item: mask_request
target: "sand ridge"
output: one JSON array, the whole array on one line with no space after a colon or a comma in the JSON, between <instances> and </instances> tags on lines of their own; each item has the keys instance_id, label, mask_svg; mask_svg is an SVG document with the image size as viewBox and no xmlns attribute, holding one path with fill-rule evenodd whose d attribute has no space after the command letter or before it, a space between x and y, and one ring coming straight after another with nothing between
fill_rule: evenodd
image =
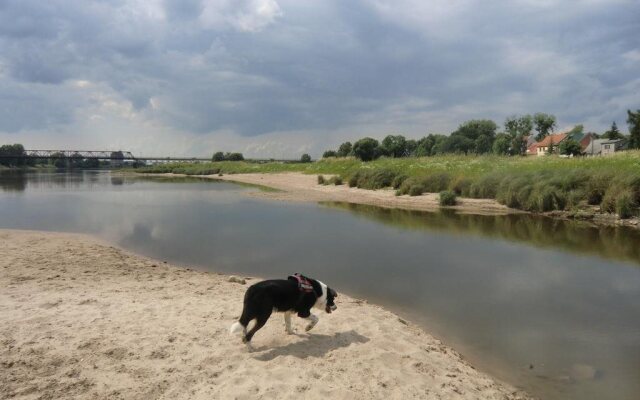
<instances>
[{"instance_id":1,"label":"sand ridge","mask_svg":"<svg viewBox=\"0 0 640 400\"><path fill-rule=\"evenodd\" d=\"M285 335L282 315L274 315L254 339L255 352L248 352L238 337L229 337L228 328L241 312L243 292L256 278L249 279L246 285L229 282L227 276L177 267L127 252L88 236L72 234L9 230L0 230L0 360L0 398L31 399L81 398L120 399L294 399L344 398L357 399L524 399L528 396L474 369L455 352L414 325L381 308L342 294L337 299L338 310L330 315L320 315L320 323L308 334L303 331L304 321L293 319L297 335Z\"/></svg>"}]
</instances>

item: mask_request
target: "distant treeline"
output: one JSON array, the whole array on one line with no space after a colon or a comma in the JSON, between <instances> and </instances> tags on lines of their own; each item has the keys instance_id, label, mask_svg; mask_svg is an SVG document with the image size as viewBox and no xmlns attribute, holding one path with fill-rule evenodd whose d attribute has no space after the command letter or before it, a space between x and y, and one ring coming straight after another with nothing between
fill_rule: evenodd
<instances>
[{"instance_id":1,"label":"distant treeline","mask_svg":"<svg viewBox=\"0 0 640 400\"><path fill-rule=\"evenodd\" d=\"M556 116L543 113L537 113L533 115L513 116L506 119L503 132L498 132L498 126L494 121L485 119L468 121L460 125L457 130L448 135L430 134L418 140L408 139L401 135L388 135L381 142L368 136L353 143L349 142L342 143L337 150L326 150L322 158L354 156L364 161L369 161L383 156L396 158L403 157L422 157L443 154L485 154L492 153L498 155L525 155L529 136L535 133L535 141L541 141L556 129ZM629 149L640 149L640 110L633 112L628 109L629 141ZM611 139L628 138L619 131L614 121L611 128L601 135L592 134L596 137ZM579 144L572 140L566 140L560 149L561 154L574 154ZM571 133L582 132L583 126L578 124Z\"/></svg>"}]
</instances>

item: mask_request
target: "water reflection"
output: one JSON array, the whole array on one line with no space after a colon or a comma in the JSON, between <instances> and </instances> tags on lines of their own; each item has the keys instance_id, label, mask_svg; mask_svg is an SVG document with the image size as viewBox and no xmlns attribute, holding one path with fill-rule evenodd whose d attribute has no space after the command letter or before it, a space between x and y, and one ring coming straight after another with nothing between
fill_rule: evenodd
<instances>
[{"instance_id":1,"label":"water reflection","mask_svg":"<svg viewBox=\"0 0 640 400\"><path fill-rule=\"evenodd\" d=\"M597 227L585 222L561 220L525 214L496 216L461 214L448 210L437 212L430 212L380 208L372 206L338 202L324 202L323 205L335 209L347 210L355 215L365 217L387 225L396 226L405 229L422 230L462 235L477 235L530 244L543 248L555 248L579 254L590 255L631 262L640 267L640 230L628 227Z\"/></svg>"},{"instance_id":2,"label":"water reflection","mask_svg":"<svg viewBox=\"0 0 640 400\"><path fill-rule=\"evenodd\" d=\"M27 181L23 175L12 171L0 171L0 191L11 192L21 192L25 190Z\"/></svg>"}]
</instances>

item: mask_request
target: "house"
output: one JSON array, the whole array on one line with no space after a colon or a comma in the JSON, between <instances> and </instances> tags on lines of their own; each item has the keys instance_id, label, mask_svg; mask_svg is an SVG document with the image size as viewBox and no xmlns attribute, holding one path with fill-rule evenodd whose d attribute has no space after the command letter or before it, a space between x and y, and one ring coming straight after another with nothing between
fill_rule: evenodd
<instances>
[{"instance_id":1,"label":"house","mask_svg":"<svg viewBox=\"0 0 640 400\"><path fill-rule=\"evenodd\" d=\"M537 143L534 136L531 134L527 136L526 136L522 139L526 141L526 155L535 155L536 153L536 149Z\"/></svg>"},{"instance_id":2,"label":"house","mask_svg":"<svg viewBox=\"0 0 640 400\"><path fill-rule=\"evenodd\" d=\"M591 144L591 142L597 138L597 135L594 133L588 133L584 135L582 139L578 141L581 147L581 151L584 155L586 152L587 147Z\"/></svg>"},{"instance_id":3,"label":"house","mask_svg":"<svg viewBox=\"0 0 640 400\"><path fill-rule=\"evenodd\" d=\"M542 156L553 152L557 152L557 146L563 141L567 139L568 135L567 133L560 133L548 135L541 141L537 143L535 148L537 156Z\"/></svg>"},{"instance_id":4,"label":"house","mask_svg":"<svg viewBox=\"0 0 640 400\"><path fill-rule=\"evenodd\" d=\"M627 144L625 139L620 139L595 139L585 148L584 153L586 155L592 156L601 155L609 155L621 150L625 149Z\"/></svg>"}]
</instances>

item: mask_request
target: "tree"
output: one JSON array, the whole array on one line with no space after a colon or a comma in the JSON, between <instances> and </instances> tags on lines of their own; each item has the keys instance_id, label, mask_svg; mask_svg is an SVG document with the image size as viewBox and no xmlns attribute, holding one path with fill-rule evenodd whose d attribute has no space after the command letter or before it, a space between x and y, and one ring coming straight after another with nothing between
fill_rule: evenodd
<instances>
[{"instance_id":1,"label":"tree","mask_svg":"<svg viewBox=\"0 0 640 400\"><path fill-rule=\"evenodd\" d=\"M53 164L56 168L67 168L68 166L67 159L63 152L56 152L51 155Z\"/></svg>"},{"instance_id":2,"label":"tree","mask_svg":"<svg viewBox=\"0 0 640 400\"><path fill-rule=\"evenodd\" d=\"M524 115L519 117L517 116L513 116L506 118L504 125L507 132L513 137L519 135L524 136L529 134L533 128L533 118L529 115Z\"/></svg>"},{"instance_id":3,"label":"tree","mask_svg":"<svg viewBox=\"0 0 640 400\"><path fill-rule=\"evenodd\" d=\"M466 137L459 135L454 135L452 134L444 143L442 147L442 153L462 153L467 154L474 150L474 141Z\"/></svg>"},{"instance_id":4,"label":"tree","mask_svg":"<svg viewBox=\"0 0 640 400\"><path fill-rule=\"evenodd\" d=\"M397 158L405 156L406 150L406 140L404 136L400 135L387 135L383 140L381 144L381 149L383 154L390 157Z\"/></svg>"},{"instance_id":5,"label":"tree","mask_svg":"<svg viewBox=\"0 0 640 400\"><path fill-rule=\"evenodd\" d=\"M533 118L529 115L525 115L520 117L516 116L512 116L507 118L504 123L505 129L511 137L511 153L515 155L526 155L527 140L524 138L528 136L533 128Z\"/></svg>"},{"instance_id":6,"label":"tree","mask_svg":"<svg viewBox=\"0 0 640 400\"><path fill-rule=\"evenodd\" d=\"M355 156L363 161L370 161L379 156L379 152L378 148L380 143L375 139L368 137L359 140L354 143L352 151Z\"/></svg>"},{"instance_id":7,"label":"tree","mask_svg":"<svg viewBox=\"0 0 640 400\"><path fill-rule=\"evenodd\" d=\"M432 153L432 149L435 143L435 135L431 134L427 136L422 138L417 141L417 146L415 150L415 156L420 157L430 156Z\"/></svg>"},{"instance_id":8,"label":"tree","mask_svg":"<svg viewBox=\"0 0 640 400\"><path fill-rule=\"evenodd\" d=\"M612 140L625 138L622 134L618 129L615 120L612 124L611 128L602 135L602 138Z\"/></svg>"},{"instance_id":9,"label":"tree","mask_svg":"<svg viewBox=\"0 0 640 400\"><path fill-rule=\"evenodd\" d=\"M457 130L452 133L452 135L459 135L475 141L479 137L483 135L487 136L492 139L496 135L497 126L495 122L491 120L482 119L484 120L473 120L467 121L460 125Z\"/></svg>"},{"instance_id":10,"label":"tree","mask_svg":"<svg viewBox=\"0 0 640 400\"><path fill-rule=\"evenodd\" d=\"M305 163L309 163L311 162L311 158L310 155L305 153L301 157L300 162Z\"/></svg>"},{"instance_id":11,"label":"tree","mask_svg":"<svg viewBox=\"0 0 640 400\"><path fill-rule=\"evenodd\" d=\"M511 143L512 141L510 135L502 133L497 134L492 147L493 153L497 155L508 155L510 151L511 147Z\"/></svg>"},{"instance_id":12,"label":"tree","mask_svg":"<svg viewBox=\"0 0 640 400\"><path fill-rule=\"evenodd\" d=\"M553 132L556 126L556 117L552 115L543 113L536 113L533 117L533 122L535 126L535 130L539 133L535 136L536 141L540 141L544 139L550 132Z\"/></svg>"},{"instance_id":13,"label":"tree","mask_svg":"<svg viewBox=\"0 0 640 400\"><path fill-rule=\"evenodd\" d=\"M415 154L418 143L416 140L412 139L406 141L405 152L404 156L406 157L415 156Z\"/></svg>"},{"instance_id":14,"label":"tree","mask_svg":"<svg viewBox=\"0 0 640 400\"><path fill-rule=\"evenodd\" d=\"M346 157L351 155L352 151L352 146L351 142L348 141L341 144L338 149L337 154L338 157Z\"/></svg>"},{"instance_id":15,"label":"tree","mask_svg":"<svg viewBox=\"0 0 640 400\"><path fill-rule=\"evenodd\" d=\"M488 153L492 151L492 147L494 140L490 137L486 135L481 135L476 139L474 143L474 147L473 151L477 154L483 154Z\"/></svg>"},{"instance_id":16,"label":"tree","mask_svg":"<svg viewBox=\"0 0 640 400\"><path fill-rule=\"evenodd\" d=\"M579 124L575 126L566 134L571 137L576 134L583 134L584 132L584 126L581 124Z\"/></svg>"},{"instance_id":17,"label":"tree","mask_svg":"<svg viewBox=\"0 0 640 400\"><path fill-rule=\"evenodd\" d=\"M6 145L0 146L0 157L0 164L7 166L21 166L25 164L25 160L21 157L26 153L22 144L14 144L12 145Z\"/></svg>"},{"instance_id":18,"label":"tree","mask_svg":"<svg viewBox=\"0 0 640 400\"><path fill-rule=\"evenodd\" d=\"M227 161L243 161L244 159L242 153L231 153L227 152L225 155L224 159Z\"/></svg>"},{"instance_id":19,"label":"tree","mask_svg":"<svg viewBox=\"0 0 640 400\"><path fill-rule=\"evenodd\" d=\"M581 147L579 143L575 140L573 139L567 139L560 143L559 148L559 149L560 154L567 155L571 155L576 156L581 154Z\"/></svg>"},{"instance_id":20,"label":"tree","mask_svg":"<svg viewBox=\"0 0 640 400\"><path fill-rule=\"evenodd\" d=\"M84 160L83 167L86 168L99 168L100 164L100 161L96 158L88 158ZM139 163L141 161L136 161L136 163Z\"/></svg>"},{"instance_id":21,"label":"tree","mask_svg":"<svg viewBox=\"0 0 640 400\"><path fill-rule=\"evenodd\" d=\"M433 136L434 139L434 143L432 148L431 149L431 155L441 154L447 152L447 145L450 137L443 135L438 134Z\"/></svg>"},{"instance_id":22,"label":"tree","mask_svg":"<svg viewBox=\"0 0 640 400\"><path fill-rule=\"evenodd\" d=\"M337 152L332 150L328 150L324 152L322 157L325 158L333 157L337 157Z\"/></svg>"},{"instance_id":23,"label":"tree","mask_svg":"<svg viewBox=\"0 0 640 400\"><path fill-rule=\"evenodd\" d=\"M628 109L628 116L627 123L629 127L629 133L630 131L629 140L629 149L640 149L640 108L635 113Z\"/></svg>"},{"instance_id":24,"label":"tree","mask_svg":"<svg viewBox=\"0 0 640 400\"><path fill-rule=\"evenodd\" d=\"M213 154L212 159L213 162L218 162L223 161L225 160L225 156L223 152L220 151Z\"/></svg>"},{"instance_id":25,"label":"tree","mask_svg":"<svg viewBox=\"0 0 640 400\"><path fill-rule=\"evenodd\" d=\"M73 154L72 154L70 158L69 159L69 167L72 168L79 168L83 166L83 160L82 156L78 153L77 152Z\"/></svg>"}]
</instances>

